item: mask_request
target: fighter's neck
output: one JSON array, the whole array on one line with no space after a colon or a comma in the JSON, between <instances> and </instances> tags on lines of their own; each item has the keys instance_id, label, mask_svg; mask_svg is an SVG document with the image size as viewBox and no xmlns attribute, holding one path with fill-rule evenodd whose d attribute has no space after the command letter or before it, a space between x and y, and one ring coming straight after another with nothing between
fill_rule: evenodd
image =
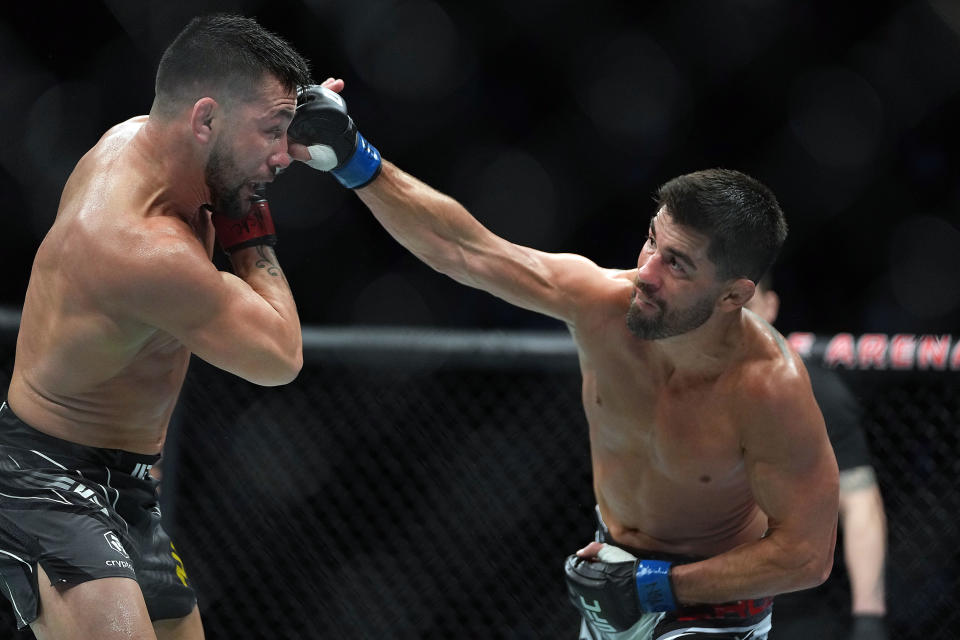
<instances>
[{"instance_id":1,"label":"fighter's neck","mask_svg":"<svg viewBox=\"0 0 960 640\"><path fill-rule=\"evenodd\" d=\"M650 342L651 354L662 368L667 378L704 377L718 376L729 367L730 363L741 357L745 331L742 313L739 310L722 314L716 314L703 325L694 330L678 336Z\"/></svg>"},{"instance_id":2,"label":"fighter's neck","mask_svg":"<svg viewBox=\"0 0 960 640\"><path fill-rule=\"evenodd\" d=\"M192 218L197 215L203 205L210 202L210 191L205 179L203 162L195 145L183 139L183 124L176 122L157 122L152 116L144 124L132 142L135 152L144 161L145 173L144 178L153 192L152 199L160 210L168 210L182 217Z\"/></svg>"}]
</instances>

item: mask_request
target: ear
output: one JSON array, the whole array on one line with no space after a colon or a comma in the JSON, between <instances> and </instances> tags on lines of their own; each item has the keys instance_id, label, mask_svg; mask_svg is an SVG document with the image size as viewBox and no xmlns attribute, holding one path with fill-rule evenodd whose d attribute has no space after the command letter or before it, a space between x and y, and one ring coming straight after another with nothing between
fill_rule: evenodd
<instances>
[{"instance_id":1,"label":"ear","mask_svg":"<svg viewBox=\"0 0 960 640\"><path fill-rule=\"evenodd\" d=\"M740 278L732 282L721 297L718 303L721 310L728 311L733 311L742 307L752 298L756 290L756 285L752 280L745 278Z\"/></svg>"},{"instance_id":2,"label":"ear","mask_svg":"<svg viewBox=\"0 0 960 640\"><path fill-rule=\"evenodd\" d=\"M220 115L220 111L218 103L213 98L205 97L198 100L193 106L191 113L191 130L195 138L202 143L209 143L213 136L213 129L215 121Z\"/></svg>"}]
</instances>

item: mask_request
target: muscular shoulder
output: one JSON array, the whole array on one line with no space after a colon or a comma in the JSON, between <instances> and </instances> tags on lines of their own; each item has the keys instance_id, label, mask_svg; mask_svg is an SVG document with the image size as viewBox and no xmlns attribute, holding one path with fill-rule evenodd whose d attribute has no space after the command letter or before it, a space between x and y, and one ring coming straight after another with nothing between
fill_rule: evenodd
<instances>
[{"instance_id":1,"label":"muscular shoulder","mask_svg":"<svg viewBox=\"0 0 960 640\"><path fill-rule=\"evenodd\" d=\"M789 425L802 425L812 422L814 427L822 427L822 419L813 420L814 414L819 417L807 372L800 358L775 329L755 316L746 318L750 328L747 353L731 380L738 402L742 424L764 430L771 424L777 424L789 429Z\"/></svg>"},{"instance_id":2,"label":"muscular shoulder","mask_svg":"<svg viewBox=\"0 0 960 640\"><path fill-rule=\"evenodd\" d=\"M570 280L566 285L569 289L577 292L578 296L574 318L576 327L596 329L598 323L603 324L613 319L622 321L629 305L636 270L626 270L602 268L588 260L590 267L569 270L566 275Z\"/></svg>"},{"instance_id":3,"label":"muscular shoulder","mask_svg":"<svg viewBox=\"0 0 960 640\"><path fill-rule=\"evenodd\" d=\"M125 216L120 211L102 211L79 217L60 232L61 238L55 243L59 248L59 272L70 282L78 303L92 307L117 319L143 320L145 310L161 305L175 305L207 288L218 280L218 272L210 260L204 244L188 224L176 216L159 215L151 217Z\"/></svg>"},{"instance_id":4,"label":"muscular shoulder","mask_svg":"<svg viewBox=\"0 0 960 640\"><path fill-rule=\"evenodd\" d=\"M204 243L189 225L179 218L172 216L156 216L144 219L123 233L122 241L113 253L114 263L124 271L116 279L118 292L122 291L125 296L145 293L151 297L162 299L172 291L176 292L184 289L203 288L205 280L218 278L218 272L211 261Z\"/></svg>"}]
</instances>

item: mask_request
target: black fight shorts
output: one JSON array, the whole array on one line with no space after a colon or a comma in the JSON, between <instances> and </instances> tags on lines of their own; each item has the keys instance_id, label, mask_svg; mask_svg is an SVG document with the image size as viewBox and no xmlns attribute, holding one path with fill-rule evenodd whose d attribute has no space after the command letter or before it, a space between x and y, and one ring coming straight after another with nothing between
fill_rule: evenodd
<instances>
[{"instance_id":1,"label":"black fight shorts","mask_svg":"<svg viewBox=\"0 0 960 640\"><path fill-rule=\"evenodd\" d=\"M175 548L162 526L155 481L148 472L160 455L144 455L117 450L88 447L45 435L22 422L4 401L0 408L0 591L12 602L19 629L34 621L39 613L37 565L41 565L52 583L70 585L104 577L126 577L139 582L151 620L178 618L189 615L197 600Z\"/></svg>"},{"instance_id":2,"label":"black fight shorts","mask_svg":"<svg viewBox=\"0 0 960 640\"><path fill-rule=\"evenodd\" d=\"M579 640L767 640L771 627L773 603L772 597L755 600L744 600L716 605L701 605L685 607L673 612L644 614L632 628L616 634L598 630L583 618L581 625ZM639 557L670 561L680 563L688 563L703 559L641 550L618 544L612 539L597 507L596 510L597 526L596 541L619 546Z\"/></svg>"}]
</instances>

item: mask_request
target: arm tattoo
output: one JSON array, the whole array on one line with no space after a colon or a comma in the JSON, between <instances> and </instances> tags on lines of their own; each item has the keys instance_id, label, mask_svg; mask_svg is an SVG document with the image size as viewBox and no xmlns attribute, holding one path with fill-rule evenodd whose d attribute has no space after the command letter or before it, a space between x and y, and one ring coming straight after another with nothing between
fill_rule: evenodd
<instances>
[{"instance_id":1,"label":"arm tattoo","mask_svg":"<svg viewBox=\"0 0 960 640\"><path fill-rule=\"evenodd\" d=\"M263 244L255 248L259 257L255 263L256 267L261 269L265 269L268 274L275 277L282 277L282 273L278 264L273 261L270 256L266 254Z\"/></svg>"}]
</instances>

